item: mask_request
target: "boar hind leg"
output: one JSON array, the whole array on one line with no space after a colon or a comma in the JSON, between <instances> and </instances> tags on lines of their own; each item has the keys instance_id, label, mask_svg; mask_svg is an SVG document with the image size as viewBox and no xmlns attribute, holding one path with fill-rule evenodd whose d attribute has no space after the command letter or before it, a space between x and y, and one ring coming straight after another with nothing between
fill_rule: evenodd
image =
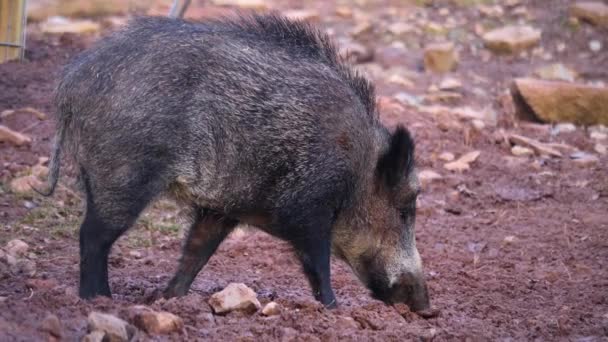
<instances>
[{"instance_id":1,"label":"boar hind leg","mask_svg":"<svg viewBox=\"0 0 608 342\"><path fill-rule=\"evenodd\" d=\"M197 275L204 266L220 244L238 223L238 221L226 217L222 215L206 209L197 208L195 214L194 221L191 226L190 230L183 249L183 253L177 271L164 292L164 297L167 298L186 295L192 283Z\"/></svg>"},{"instance_id":2,"label":"boar hind leg","mask_svg":"<svg viewBox=\"0 0 608 342\"><path fill-rule=\"evenodd\" d=\"M79 296L86 299L100 295L111 297L111 293L108 281L108 257L113 243L135 222L139 215L149 203L162 190L161 183L146 178L140 182L129 184L123 184L119 187L107 187L95 186L83 170L81 175L84 183L86 195L86 214L80 229L80 283Z\"/></svg>"}]
</instances>

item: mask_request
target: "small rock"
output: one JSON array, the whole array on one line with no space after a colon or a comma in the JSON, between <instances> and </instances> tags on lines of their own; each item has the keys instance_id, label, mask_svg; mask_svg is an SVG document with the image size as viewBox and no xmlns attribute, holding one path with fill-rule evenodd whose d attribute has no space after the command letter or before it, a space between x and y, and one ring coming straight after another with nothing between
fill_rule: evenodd
<instances>
[{"instance_id":1,"label":"small rock","mask_svg":"<svg viewBox=\"0 0 608 342\"><path fill-rule=\"evenodd\" d=\"M475 119L471 121L471 125L478 131L480 131L484 129L485 128L485 124L482 120L476 119Z\"/></svg>"},{"instance_id":2,"label":"small rock","mask_svg":"<svg viewBox=\"0 0 608 342\"><path fill-rule=\"evenodd\" d=\"M4 119L17 113L22 112L31 114L35 116L40 120L44 120L48 117L47 116L46 114L32 107L23 107L25 108L13 109L5 110L0 113L0 118Z\"/></svg>"},{"instance_id":3,"label":"small rock","mask_svg":"<svg viewBox=\"0 0 608 342\"><path fill-rule=\"evenodd\" d=\"M106 333L101 331L93 331L85 336L82 340L82 342L103 342L106 335Z\"/></svg>"},{"instance_id":4,"label":"small rock","mask_svg":"<svg viewBox=\"0 0 608 342\"><path fill-rule=\"evenodd\" d=\"M458 61L458 57L453 43L435 43L427 46L424 51L424 62L425 70L433 72L442 73L448 72L452 70L456 67Z\"/></svg>"},{"instance_id":5,"label":"small rock","mask_svg":"<svg viewBox=\"0 0 608 342\"><path fill-rule=\"evenodd\" d=\"M511 235L508 235L510 236L506 236L503 240L503 243L506 244L511 244L516 240L515 236Z\"/></svg>"},{"instance_id":6,"label":"small rock","mask_svg":"<svg viewBox=\"0 0 608 342\"><path fill-rule=\"evenodd\" d=\"M473 151L463 155L458 159L452 162L444 164L444 168L450 171L462 172L470 169L470 164L474 162L478 158L481 153L480 151Z\"/></svg>"},{"instance_id":7,"label":"small rock","mask_svg":"<svg viewBox=\"0 0 608 342\"><path fill-rule=\"evenodd\" d=\"M353 330L358 330L359 328L359 324L352 317L344 316L338 316L336 320L336 326L338 327L342 330L352 329Z\"/></svg>"},{"instance_id":8,"label":"small rock","mask_svg":"<svg viewBox=\"0 0 608 342\"><path fill-rule=\"evenodd\" d=\"M46 178L48 175L49 171L48 167L38 164L36 165L34 165L31 169L31 174L36 177L41 178Z\"/></svg>"},{"instance_id":9,"label":"small rock","mask_svg":"<svg viewBox=\"0 0 608 342\"><path fill-rule=\"evenodd\" d=\"M415 84L410 80L404 77L397 74L393 74L388 78L388 82L396 84L402 86L406 88L411 89L415 88Z\"/></svg>"},{"instance_id":10,"label":"small rock","mask_svg":"<svg viewBox=\"0 0 608 342\"><path fill-rule=\"evenodd\" d=\"M101 31L101 25L91 20L86 19L80 20L73 20L63 17L56 16L48 18L45 22L41 24L41 29L43 33L60 34L67 33L80 34L95 33Z\"/></svg>"},{"instance_id":11,"label":"small rock","mask_svg":"<svg viewBox=\"0 0 608 342\"><path fill-rule=\"evenodd\" d=\"M34 261L25 259L14 259L14 263L11 264L11 260L7 258L8 262L11 267L11 271L14 275L18 275L33 276L36 274L36 264Z\"/></svg>"},{"instance_id":12,"label":"small rock","mask_svg":"<svg viewBox=\"0 0 608 342\"><path fill-rule=\"evenodd\" d=\"M408 33L414 33L416 32L416 28L412 25L405 22L397 22L388 26L387 31L395 36L399 36Z\"/></svg>"},{"instance_id":13,"label":"small rock","mask_svg":"<svg viewBox=\"0 0 608 342\"><path fill-rule=\"evenodd\" d=\"M240 283L231 283L223 290L212 295L209 302L215 313L221 314L235 310L255 311L259 309L261 305L258 300L255 292L244 284Z\"/></svg>"},{"instance_id":14,"label":"small rock","mask_svg":"<svg viewBox=\"0 0 608 342\"><path fill-rule=\"evenodd\" d=\"M440 174L432 170L426 169L428 170L423 170L418 173L418 178L422 185L424 187L436 180L439 180L443 178Z\"/></svg>"},{"instance_id":15,"label":"small rock","mask_svg":"<svg viewBox=\"0 0 608 342\"><path fill-rule=\"evenodd\" d=\"M547 144L542 143L536 140L519 135L511 134L508 138L509 141L514 144L526 146L531 148L541 155L546 155L556 157L562 157L562 153Z\"/></svg>"},{"instance_id":16,"label":"small rock","mask_svg":"<svg viewBox=\"0 0 608 342\"><path fill-rule=\"evenodd\" d=\"M588 153L582 152L576 152L572 154L571 153L570 157L576 164L582 167L588 167L593 166L599 163L599 158L595 156Z\"/></svg>"},{"instance_id":17,"label":"small rock","mask_svg":"<svg viewBox=\"0 0 608 342\"><path fill-rule=\"evenodd\" d=\"M28 136L18 132L12 130L4 125L0 125L0 142L9 142L17 146L20 146L31 143L31 138Z\"/></svg>"},{"instance_id":18,"label":"small rock","mask_svg":"<svg viewBox=\"0 0 608 342\"><path fill-rule=\"evenodd\" d=\"M552 81L547 81L524 78L515 79L512 89L513 98L519 116L525 118L531 118L551 123L568 122L581 125L608 124L608 87L591 86L579 83Z\"/></svg>"},{"instance_id":19,"label":"small rock","mask_svg":"<svg viewBox=\"0 0 608 342\"><path fill-rule=\"evenodd\" d=\"M163 311L157 312L145 306L138 305L131 308L134 313L133 321L134 325L150 334L165 334L181 330L184 325L183 320L179 317L169 312Z\"/></svg>"},{"instance_id":20,"label":"small rock","mask_svg":"<svg viewBox=\"0 0 608 342\"><path fill-rule=\"evenodd\" d=\"M506 26L488 32L483 35L483 39L486 47L496 53L517 53L536 45L540 41L541 35L541 31L530 26Z\"/></svg>"},{"instance_id":21,"label":"small rock","mask_svg":"<svg viewBox=\"0 0 608 342\"><path fill-rule=\"evenodd\" d=\"M336 14L337 15L344 18L350 18L353 16L353 12L351 8L347 6L339 6L335 8L335 12Z\"/></svg>"},{"instance_id":22,"label":"small rock","mask_svg":"<svg viewBox=\"0 0 608 342\"><path fill-rule=\"evenodd\" d=\"M351 34L354 37L358 37L365 34L370 33L373 29L373 25L368 21L364 21L358 24L352 29Z\"/></svg>"},{"instance_id":23,"label":"small rock","mask_svg":"<svg viewBox=\"0 0 608 342\"><path fill-rule=\"evenodd\" d=\"M596 140L604 140L608 139L608 134L606 133L601 132L597 131L592 131L590 134L590 138Z\"/></svg>"},{"instance_id":24,"label":"small rock","mask_svg":"<svg viewBox=\"0 0 608 342\"><path fill-rule=\"evenodd\" d=\"M318 21L320 17L319 13L318 12L314 10L298 9L294 9L292 10L288 10L284 12L283 11L284 16L292 20L309 21Z\"/></svg>"},{"instance_id":25,"label":"small rock","mask_svg":"<svg viewBox=\"0 0 608 342\"><path fill-rule=\"evenodd\" d=\"M608 148L607 146L603 144L597 143L594 147L595 152L596 152L601 155L606 155L608 152Z\"/></svg>"},{"instance_id":26,"label":"small rock","mask_svg":"<svg viewBox=\"0 0 608 342\"><path fill-rule=\"evenodd\" d=\"M450 152L444 152L439 155L439 159L440 159L447 162L453 161L455 158L454 154Z\"/></svg>"},{"instance_id":27,"label":"small rock","mask_svg":"<svg viewBox=\"0 0 608 342\"><path fill-rule=\"evenodd\" d=\"M112 315L94 311L88 315L88 329L90 332L99 331L105 333L103 340L108 340L113 342L126 341L130 340L127 328L128 327L128 323L121 319L113 315Z\"/></svg>"},{"instance_id":28,"label":"small rock","mask_svg":"<svg viewBox=\"0 0 608 342\"><path fill-rule=\"evenodd\" d=\"M546 66L540 68L535 71L535 75L536 75L542 79L551 80L561 80L570 82L574 82L577 77L578 76L576 72L568 68L561 63L557 63Z\"/></svg>"},{"instance_id":29,"label":"small rock","mask_svg":"<svg viewBox=\"0 0 608 342\"><path fill-rule=\"evenodd\" d=\"M54 288L58 286L58 282L56 280L52 279L28 279L26 282L26 286L29 288L37 290L45 290Z\"/></svg>"},{"instance_id":30,"label":"small rock","mask_svg":"<svg viewBox=\"0 0 608 342\"><path fill-rule=\"evenodd\" d=\"M534 154L534 152L532 149L525 147L517 145L516 145L511 148L511 153L516 156L529 156Z\"/></svg>"},{"instance_id":31,"label":"small rock","mask_svg":"<svg viewBox=\"0 0 608 342\"><path fill-rule=\"evenodd\" d=\"M62 326L60 321L57 316L53 314L50 314L45 317L41 323L40 328L40 330L48 333L57 338L60 338L62 334Z\"/></svg>"},{"instance_id":32,"label":"small rock","mask_svg":"<svg viewBox=\"0 0 608 342\"><path fill-rule=\"evenodd\" d=\"M489 17L498 18L503 16L504 15L504 11L502 7L498 5L491 6L487 5L479 5L477 8L482 15Z\"/></svg>"},{"instance_id":33,"label":"small rock","mask_svg":"<svg viewBox=\"0 0 608 342\"><path fill-rule=\"evenodd\" d=\"M460 80L453 78L444 78L439 85L439 89L442 90L453 90L458 89L462 87L462 84Z\"/></svg>"},{"instance_id":34,"label":"small rock","mask_svg":"<svg viewBox=\"0 0 608 342\"><path fill-rule=\"evenodd\" d=\"M281 310L281 306L278 303L274 302L268 302L270 303L266 304L262 310L262 314L266 316L272 316L280 314Z\"/></svg>"},{"instance_id":35,"label":"small rock","mask_svg":"<svg viewBox=\"0 0 608 342\"><path fill-rule=\"evenodd\" d=\"M261 10L262 9L266 9L268 5L265 0L212 0L212 3L219 6L234 6L244 8Z\"/></svg>"},{"instance_id":36,"label":"small rock","mask_svg":"<svg viewBox=\"0 0 608 342\"><path fill-rule=\"evenodd\" d=\"M129 251L128 255L136 259L141 259L143 256L143 254L139 251Z\"/></svg>"},{"instance_id":37,"label":"small rock","mask_svg":"<svg viewBox=\"0 0 608 342\"><path fill-rule=\"evenodd\" d=\"M22 257L26 255L29 249L29 245L23 241L19 239L13 239L8 242L5 247L6 252L11 255L15 257Z\"/></svg>"},{"instance_id":38,"label":"small rock","mask_svg":"<svg viewBox=\"0 0 608 342\"><path fill-rule=\"evenodd\" d=\"M602 47L602 43L600 41L596 40L593 40L589 42L589 49L593 52L597 53L597 52L601 51Z\"/></svg>"},{"instance_id":39,"label":"small rock","mask_svg":"<svg viewBox=\"0 0 608 342\"><path fill-rule=\"evenodd\" d=\"M608 27L608 6L600 1L580 1L582 2L577 2L571 5L570 10L571 15L578 18L589 22L595 25L603 27Z\"/></svg>"},{"instance_id":40,"label":"small rock","mask_svg":"<svg viewBox=\"0 0 608 342\"><path fill-rule=\"evenodd\" d=\"M576 131L576 127L574 124L568 123L561 123L554 126L556 127L553 128L551 133L554 134L567 133L571 133Z\"/></svg>"},{"instance_id":41,"label":"small rock","mask_svg":"<svg viewBox=\"0 0 608 342\"><path fill-rule=\"evenodd\" d=\"M25 194L30 193L33 191L32 187L35 187L36 189L40 189L43 187L43 183L34 175L27 175L29 176L24 176L13 179L10 183L10 188L13 193L20 194Z\"/></svg>"},{"instance_id":42,"label":"small rock","mask_svg":"<svg viewBox=\"0 0 608 342\"><path fill-rule=\"evenodd\" d=\"M343 44L342 43L338 53L346 60L354 64L364 63L372 61L374 57L374 53L372 49L365 46L359 43L355 42L348 42Z\"/></svg>"}]
</instances>

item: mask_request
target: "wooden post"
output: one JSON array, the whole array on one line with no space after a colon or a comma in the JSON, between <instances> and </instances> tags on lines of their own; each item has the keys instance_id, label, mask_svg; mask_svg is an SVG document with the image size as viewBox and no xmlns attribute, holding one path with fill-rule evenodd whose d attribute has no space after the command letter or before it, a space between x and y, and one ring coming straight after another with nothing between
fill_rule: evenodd
<instances>
[{"instance_id":1,"label":"wooden post","mask_svg":"<svg viewBox=\"0 0 608 342\"><path fill-rule=\"evenodd\" d=\"M19 58L23 58L25 47L25 4L26 0L0 0L0 63Z\"/></svg>"}]
</instances>

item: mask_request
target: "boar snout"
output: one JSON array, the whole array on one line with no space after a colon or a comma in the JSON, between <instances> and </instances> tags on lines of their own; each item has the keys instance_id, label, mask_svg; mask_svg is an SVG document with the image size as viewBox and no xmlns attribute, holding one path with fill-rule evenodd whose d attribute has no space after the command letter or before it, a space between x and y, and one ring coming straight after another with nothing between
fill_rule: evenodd
<instances>
[{"instance_id":1,"label":"boar snout","mask_svg":"<svg viewBox=\"0 0 608 342\"><path fill-rule=\"evenodd\" d=\"M404 303L409 306L410 310L415 312L430 309L430 302L426 282L422 274L413 274L409 273L401 276L392 288L393 291L391 301L395 303Z\"/></svg>"}]
</instances>

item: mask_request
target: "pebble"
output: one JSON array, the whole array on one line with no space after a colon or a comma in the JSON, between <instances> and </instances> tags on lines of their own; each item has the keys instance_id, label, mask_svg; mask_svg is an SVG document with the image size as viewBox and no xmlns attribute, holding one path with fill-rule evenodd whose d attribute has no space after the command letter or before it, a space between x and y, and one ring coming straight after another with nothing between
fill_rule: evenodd
<instances>
[{"instance_id":1,"label":"pebble","mask_svg":"<svg viewBox=\"0 0 608 342\"><path fill-rule=\"evenodd\" d=\"M527 156L534 155L534 151L532 149L525 147L517 145L516 145L511 148L511 153L516 156Z\"/></svg>"},{"instance_id":2,"label":"pebble","mask_svg":"<svg viewBox=\"0 0 608 342\"><path fill-rule=\"evenodd\" d=\"M57 338L60 338L62 335L62 325L60 321L57 316L53 314L50 314L45 317L41 323L40 327L40 331L41 330L48 333Z\"/></svg>"},{"instance_id":3,"label":"pebble","mask_svg":"<svg viewBox=\"0 0 608 342\"><path fill-rule=\"evenodd\" d=\"M210 306L211 306L216 314L221 314L236 310L257 311L261 306L261 305L257 298L257 294L243 283L231 283L223 290L212 295L209 301Z\"/></svg>"},{"instance_id":4,"label":"pebble","mask_svg":"<svg viewBox=\"0 0 608 342\"><path fill-rule=\"evenodd\" d=\"M128 328L128 323L125 321L113 315L94 311L89 314L87 321L88 321L88 329L90 332L99 331L104 333L103 341L106 340L120 342L129 340Z\"/></svg>"},{"instance_id":5,"label":"pebble","mask_svg":"<svg viewBox=\"0 0 608 342\"><path fill-rule=\"evenodd\" d=\"M444 152L439 155L439 159L440 159L447 162L453 161L455 158L454 154L450 152Z\"/></svg>"},{"instance_id":6,"label":"pebble","mask_svg":"<svg viewBox=\"0 0 608 342\"><path fill-rule=\"evenodd\" d=\"M150 334L167 334L172 332L179 331L183 328L184 324L182 319L178 316L172 313L165 311L155 311L145 306L138 305L130 308L132 312L134 325Z\"/></svg>"},{"instance_id":7,"label":"pebble","mask_svg":"<svg viewBox=\"0 0 608 342\"><path fill-rule=\"evenodd\" d=\"M589 48L591 51L596 53L602 50L602 44L600 41L596 40L593 40L589 42Z\"/></svg>"},{"instance_id":8,"label":"pebble","mask_svg":"<svg viewBox=\"0 0 608 342\"><path fill-rule=\"evenodd\" d=\"M281 310L282 310L281 306L277 303L273 301L266 304L262 310L262 314L266 316L272 316L280 314Z\"/></svg>"},{"instance_id":9,"label":"pebble","mask_svg":"<svg viewBox=\"0 0 608 342\"><path fill-rule=\"evenodd\" d=\"M27 255L27 253L29 249L29 245L23 241L19 239L13 239L8 242L5 247L6 252L11 255L15 257L21 257Z\"/></svg>"}]
</instances>

